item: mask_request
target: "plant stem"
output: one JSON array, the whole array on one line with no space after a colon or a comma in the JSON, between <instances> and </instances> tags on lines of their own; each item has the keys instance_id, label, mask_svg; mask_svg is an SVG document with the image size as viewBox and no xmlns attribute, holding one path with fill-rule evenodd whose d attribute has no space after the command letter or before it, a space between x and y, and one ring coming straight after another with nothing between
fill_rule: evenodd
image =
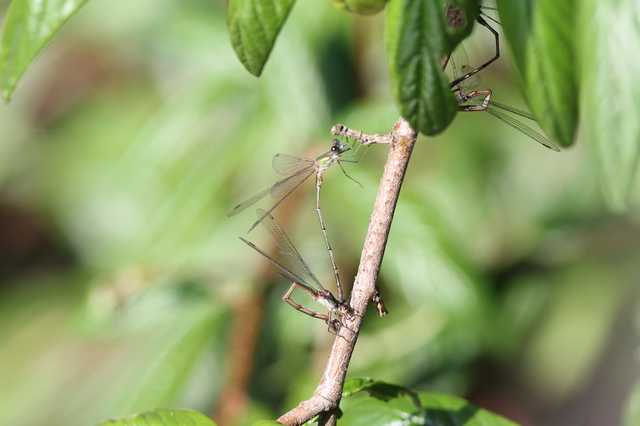
<instances>
[{"instance_id":1,"label":"plant stem","mask_svg":"<svg viewBox=\"0 0 640 426\"><path fill-rule=\"evenodd\" d=\"M418 133L401 117L395 125L391 137L387 136L358 134L364 138L378 136L389 143L389 155L384 170L365 241L358 271L353 287L349 303L354 314L351 318L346 318L332 349L325 371L313 396L279 418L278 422L287 425L299 425L320 414L319 425L335 425L338 417L339 405L348 367L368 305L375 297L379 298L377 280L402 183ZM381 301L377 305L380 311Z\"/></svg>"}]
</instances>

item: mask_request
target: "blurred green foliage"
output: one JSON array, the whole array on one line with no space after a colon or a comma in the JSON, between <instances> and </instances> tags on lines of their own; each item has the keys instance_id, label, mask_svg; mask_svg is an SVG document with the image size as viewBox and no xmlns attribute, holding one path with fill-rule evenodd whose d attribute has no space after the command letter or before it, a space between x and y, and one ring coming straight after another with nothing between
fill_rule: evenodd
<instances>
[{"instance_id":1,"label":"blurred green foliage","mask_svg":"<svg viewBox=\"0 0 640 426\"><path fill-rule=\"evenodd\" d=\"M112 419L97 426L188 426L215 426L211 419L198 412L186 410L158 410L154 412L148 412L117 419Z\"/></svg>"},{"instance_id":2,"label":"blurred green foliage","mask_svg":"<svg viewBox=\"0 0 640 426\"><path fill-rule=\"evenodd\" d=\"M345 383L345 393L342 406L346 414L341 418L342 422L352 425L384 425L402 423L414 425L431 424L438 426L453 425L459 425L478 426L483 425L506 426L516 426L516 424L504 418L475 406L463 399L437 393L425 392L414 392L406 388L374 380L357 378L349 380Z\"/></svg>"},{"instance_id":3,"label":"blurred green foliage","mask_svg":"<svg viewBox=\"0 0 640 426\"><path fill-rule=\"evenodd\" d=\"M248 75L232 52L222 2L168 1L88 2L37 61L8 105L0 105L0 205L3 219L0 309L0 424L36 425L89 424L162 406L179 406L211 413L224 390L233 334L232 320L242 302L259 292L265 264L239 240L254 220L251 213L227 219L228 209L278 180L269 163L276 152L313 157L329 149L331 125L341 123L368 133L386 133L397 118L386 75L381 16L362 20L334 9L329 2L298 2L259 80ZM440 137L419 139L403 188L379 281L390 316L367 318L350 367L350 376L368 376L411 387L468 396L480 406L502 412L519 423L554 425L553 414L567 409L569 418L601 425L618 418L638 368L633 359L637 336L640 228L635 210L614 215L605 208L594 169L596 160L584 142L558 156L484 113L464 113ZM275 417L312 394L332 339L323 323L300 315L280 300L286 284L273 277L277 285L268 289L251 379L248 404L238 424ZM322 197L323 216L345 281L354 276L387 148L374 145L359 164L344 167L363 189L334 169L326 174ZM313 184L306 184L299 205L281 205L274 214L294 216L287 233L324 283L333 279L315 216ZM491 88L497 101L523 106L504 59L483 71L483 86ZM474 63L492 56L490 35L479 29L465 46ZM264 247L268 237L255 230L248 238ZM630 426L638 415L630 405L625 416ZM591 403L571 411L581 396ZM629 198L637 205L637 188Z\"/></svg>"}]
</instances>

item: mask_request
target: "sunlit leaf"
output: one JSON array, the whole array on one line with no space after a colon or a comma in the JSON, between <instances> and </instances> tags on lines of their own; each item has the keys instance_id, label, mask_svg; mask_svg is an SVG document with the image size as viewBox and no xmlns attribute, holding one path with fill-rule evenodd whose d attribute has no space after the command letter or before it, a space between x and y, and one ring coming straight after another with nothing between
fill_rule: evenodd
<instances>
[{"instance_id":1,"label":"sunlit leaf","mask_svg":"<svg viewBox=\"0 0 640 426\"><path fill-rule=\"evenodd\" d=\"M0 80L2 88L2 95L5 100L9 101L16 86L28 68L65 23L85 4L87 0L14 0L8 11L1 44L2 50L0 57Z\"/></svg>"},{"instance_id":2,"label":"sunlit leaf","mask_svg":"<svg viewBox=\"0 0 640 426\"><path fill-rule=\"evenodd\" d=\"M159 409L161 410L152 411L133 415L122 418L109 420L96 426L214 426L217 424L203 414L195 411L177 409L173 410Z\"/></svg>"},{"instance_id":3,"label":"sunlit leaf","mask_svg":"<svg viewBox=\"0 0 640 426\"><path fill-rule=\"evenodd\" d=\"M401 114L413 127L426 135L434 135L443 131L449 124L457 111L458 104L451 92L448 83L442 71L442 61L471 30L479 9L477 2L463 0L446 2L439 0L392 0L387 4L386 27L386 47L389 64L392 89ZM446 7L456 7L459 12L461 25L454 29L448 24L445 14Z\"/></svg>"},{"instance_id":4,"label":"sunlit leaf","mask_svg":"<svg viewBox=\"0 0 640 426\"><path fill-rule=\"evenodd\" d=\"M293 5L296 0L229 0L227 20L232 44L237 56L248 71L255 76L260 75L275 43L277 37Z\"/></svg>"},{"instance_id":5,"label":"sunlit leaf","mask_svg":"<svg viewBox=\"0 0 640 426\"><path fill-rule=\"evenodd\" d=\"M370 379L354 379L347 382L344 387L352 390L359 389L366 392L349 393L342 401L341 407L344 414L341 420L343 423L356 426L360 425L379 426L394 424L425 424L437 426L517 426L517 424L496 414L480 408L461 398L450 395L427 392L415 392L405 388ZM373 388L381 390L385 397L380 399L378 392L370 393ZM373 397L366 397L367 392Z\"/></svg>"}]
</instances>

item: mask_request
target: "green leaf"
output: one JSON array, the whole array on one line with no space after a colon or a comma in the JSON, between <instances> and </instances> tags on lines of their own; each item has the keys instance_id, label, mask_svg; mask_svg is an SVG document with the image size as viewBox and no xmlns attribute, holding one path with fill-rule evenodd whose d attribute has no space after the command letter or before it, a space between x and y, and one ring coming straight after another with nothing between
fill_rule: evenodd
<instances>
[{"instance_id":1,"label":"green leaf","mask_svg":"<svg viewBox=\"0 0 640 426\"><path fill-rule=\"evenodd\" d=\"M206 416L196 411L176 409L172 410L166 409L161 409L133 415L117 419L112 419L95 426L214 426L217 424Z\"/></svg>"},{"instance_id":2,"label":"green leaf","mask_svg":"<svg viewBox=\"0 0 640 426\"><path fill-rule=\"evenodd\" d=\"M413 127L426 135L434 135L443 131L450 124L458 109L458 105L443 74L442 59L453 50L460 41L470 33L479 9L477 1L468 0L448 1L446 5L458 7L461 25L455 29L448 25L445 15L445 2L440 0L392 0L387 4L386 19L386 47L389 64L392 89L401 114Z\"/></svg>"},{"instance_id":3,"label":"green leaf","mask_svg":"<svg viewBox=\"0 0 640 426\"><path fill-rule=\"evenodd\" d=\"M640 145L640 121L638 117L640 110L640 87L637 83L637 77L640 73L640 62L637 55L640 50L640 4L634 0L621 0L614 2L604 2L596 0L586 0L581 3L579 19L581 29L575 38L581 66L581 84L585 89L582 94L585 111L583 121L587 137L595 150L607 201L612 208L620 209L625 206L637 165Z\"/></svg>"},{"instance_id":4,"label":"green leaf","mask_svg":"<svg viewBox=\"0 0 640 426\"><path fill-rule=\"evenodd\" d=\"M409 389L401 386L395 385L380 381L375 380L368 378L354 378L346 381L343 391L343 396L350 396L358 392L366 392L373 397L383 401L389 401L396 398L402 394L416 395L415 393Z\"/></svg>"},{"instance_id":5,"label":"green leaf","mask_svg":"<svg viewBox=\"0 0 640 426\"><path fill-rule=\"evenodd\" d=\"M344 424L356 426L362 425L373 426L384 426L392 424L425 424L436 426L517 426L517 424L496 414L480 408L461 398L449 395L427 392L416 392L406 388L370 379L350 379L345 385L345 392L341 406L344 414L341 420ZM365 397L366 392L374 398ZM371 392L373 388L377 392Z\"/></svg>"},{"instance_id":6,"label":"green leaf","mask_svg":"<svg viewBox=\"0 0 640 426\"><path fill-rule=\"evenodd\" d=\"M551 139L566 147L571 145L574 140L578 117L579 88L576 76L576 56L574 47L576 17L574 0L530 0L526 2L498 1L504 32L518 69L518 74L533 112L540 125Z\"/></svg>"},{"instance_id":7,"label":"green leaf","mask_svg":"<svg viewBox=\"0 0 640 426\"><path fill-rule=\"evenodd\" d=\"M541 0L537 3L532 29L532 34L527 51L528 57L528 64L525 82L530 106L539 123L551 138L564 147L570 146L574 140L578 117L578 84L576 78L576 58L573 41L576 33L575 28L576 18L574 0Z\"/></svg>"},{"instance_id":8,"label":"green leaf","mask_svg":"<svg viewBox=\"0 0 640 426\"><path fill-rule=\"evenodd\" d=\"M237 56L248 71L255 76L260 75L274 45L276 39L286 19L294 4L295 0L229 0L227 20L232 44Z\"/></svg>"},{"instance_id":9,"label":"green leaf","mask_svg":"<svg viewBox=\"0 0 640 426\"><path fill-rule=\"evenodd\" d=\"M63 25L85 4L87 0L14 0L8 11L2 39L2 52L0 56L0 84L2 88L2 96L8 102L16 86L28 68Z\"/></svg>"},{"instance_id":10,"label":"green leaf","mask_svg":"<svg viewBox=\"0 0 640 426\"><path fill-rule=\"evenodd\" d=\"M261 420L251 425L254 426L265 426L280 425L282 424L274 420Z\"/></svg>"}]
</instances>

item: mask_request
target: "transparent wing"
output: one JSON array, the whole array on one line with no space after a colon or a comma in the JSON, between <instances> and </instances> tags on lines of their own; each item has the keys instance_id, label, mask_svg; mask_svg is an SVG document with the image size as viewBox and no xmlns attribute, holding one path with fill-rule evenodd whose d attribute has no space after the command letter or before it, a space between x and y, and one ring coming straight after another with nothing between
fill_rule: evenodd
<instances>
[{"instance_id":1,"label":"transparent wing","mask_svg":"<svg viewBox=\"0 0 640 426\"><path fill-rule=\"evenodd\" d=\"M243 202L237 205L228 213L228 217L235 215L243 211L250 206L254 204L263 198L270 194L273 189L279 182L273 186L255 195Z\"/></svg>"},{"instance_id":2,"label":"transparent wing","mask_svg":"<svg viewBox=\"0 0 640 426\"><path fill-rule=\"evenodd\" d=\"M309 168L313 170L315 167L315 160L279 153L273 157L272 164L273 169L280 175L287 176L297 173L305 169Z\"/></svg>"},{"instance_id":3,"label":"transparent wing","mask_svg":"<svg viewBox=\"0 0 640 426\"><path fill-rule=\"evenodd\" d=\"M544 146L550 149L555 151L560 152L560 149L553 143L545 137L523 123L505 114L498 111L490 107L494 102L490 102L489 106L486 111L492 115L497 118L538 142Z\"/></svg>"},{"instance_id":4,"label":"transparent wing","mask_svg":"<svg viewBox=\"0 0 640 426\"><path fill-rule=\"evenodd\" d=\"M288 177L277 182L273 185L265 190L255 195L234 207L228 214L228 216L232 216L238 214L259 201L268 195L274 198L281 197L283 198L274 206L268 211L271 212L285 198L296 188L313 173L314 169L308 169Z\"/></svg>"},{"instance_id":5,"label":"transparent wing","mask_svg":"<svg viewBox=\"0 0 640 426\"><path fill-rule=\"evenodd\" d=\"M536 120L534 116L530 113L528 112L511 106L496 102L492 100L491 102L490 100L490 105L494 106L501 109L508 111L512 113L534 121Z\"/></svg>"},{"instance_id":6,"label":"transparent wing","mask_svg":"<svg viewBox=\"0 0 640 426\"><path fill-rule=\"evenodd\" d=\"M458 80L470 73L475 69L468 65L468 58L465 50L461 44L452 54L450 60L454 81ZM475 73L458 83L457 87L464 92L471 91L480 85L481 79L479 74Z\"/></svg>"},{"instance_id":7,"label":"transparent wing","mask_svg":"<svg viewBox=\"0 0 640 426\"><path fill-rule=\"evenodd\" d=\"M308 285L314 283L320 289L324 289L317 278L312 272L295 247L279 225L271 215L262 209L257 209L256 213L260 221L267 230L270 235L279 248L282 255L290 265L292 270L295 275L303 279Z\"/></svg>"},{"instance_id":8,"label":"transparent wing","mask_svg":"<svg viewBox=\"0 0 640 426\"><path fill-rule=\"evenodd\" d=\"M311 175L314 174L315 170L314 167L310 169L304 169L293 175L287 178L277 182L272 186L270 191L271 197L275 198L283 196L286 198L288 195Z\"/></svg>"},{"instance_id":9,"label":"transparent wing","mask_svg":"<svg viewBox=\"0 0 640 426\"><path fill-rule=\"evenodd\" d=\"M288 280L295 282L301 285L306 286L306 284L302 277L300 277L295 274L290 270L280 263L274 259L265 252L244 238L240 237L240 239L252 248L262 255L273 264L280 269L280 274Z\"/></svg>"}]
</instances>

